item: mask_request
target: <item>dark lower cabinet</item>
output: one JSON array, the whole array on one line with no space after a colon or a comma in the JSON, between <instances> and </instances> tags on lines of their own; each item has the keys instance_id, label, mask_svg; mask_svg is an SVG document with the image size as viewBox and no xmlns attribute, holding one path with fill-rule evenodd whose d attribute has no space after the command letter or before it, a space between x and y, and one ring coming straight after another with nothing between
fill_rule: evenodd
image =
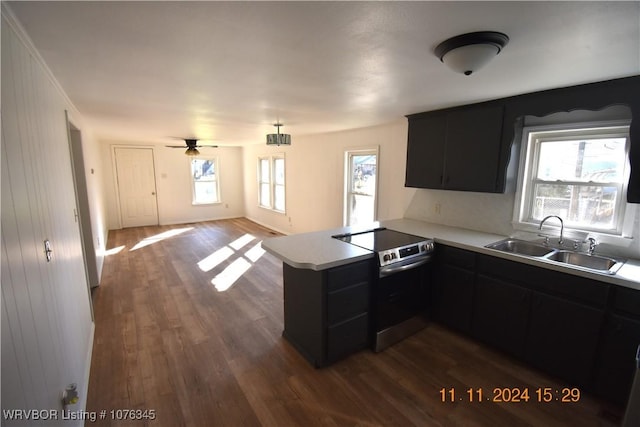
<instances>
[{"instance_id":1,"label":"dark lower cabinet","mask_svg":"<svg viewBox=\"0 0 640 427\"><path fill-rule=\"evenodd\" d=\"M640 344L640 321L617 315L609 315L606 320L599 352L594 388L597 394L621 405L626 405L635 371L635 357L637 349Z\"/></svg>"},{"instance_id":2,"label":"dark lower cabinet","mask_svg":"<svg viewBox=\"0 0 640 427\"><path fill-rule=\"evenodd\" d=\"M437 245L432 316L439 323L467 334L553 375L571 387L578 387L619 405L626 404L634 374L636 349L640 343L640 290L610 284L553 270L440 244Z\"/></svg>"},{"instance_id":3,"label":"dark lower cabinet","mask_svg":"<svg viewBox=\"0 0 640 427\"><path fill-rule=\"evenodd\" d=\"M603 311L592 307L555 297L534 292L532 298L529 333L526 343L525 359L532 364L569 382L571 386L585 387L590 385L594 367L597 346L604 315Z\"/></svg>"},{"instance_id":4,"label":"dark lower cabinet","mask_svg":"<svg viewBox=\"0 0 640 427\"><path fill-rule=\"evenodd\" d=\"M327 362L332 362L337 360L356 351L368 347L368 336L369 320L368 313L363 313L338 323L334 324L328 326L327 335Z\"/></svg>"},{"instance_id":5,"label":"dark lower cabinet","mask_svg":"<svg viewBox=\"0 0 640 427\"><path fill-rule=\"evenodd\" d=\"M467 270L451 265L443 265L438 270L438 276L439 282L435 288L435 293L434 298L436 302L436 308L435 312L438 320L445 325L452 328L460 331L469 333L471 330L471 321L473 309L473 295L475 274Z\"/></svg>"},{"instance_id":6,"label":"dark lower cabinet","mask_svg":"<svg viewBox=\"0 0 640 427\"><path fill-rule=\"evenodd\" d=\"M449 327L470 334L473 309L473 296L475 284L475 253L457 248L446 246L438 246L437 253L436 279L433 288L433 305L432 309L435 317L439 322Z\"/></svg>"},{"instance_id":7,"label":"dark lower cabinet","mask_svg":"<svg viewBox=\"0 0 640 427\"><path fill-rule=\"evenodd\" d=\"M478 273L476 281L475 299L472 328L474 337L502 350L522 358L524 352L530 308L531 291L522 287L510 284L501 280Z\"/></svg>"},{"instance_id":8,"label":"dark lower cabinet","mask_svg":"<svg viewBox=\"0 0 640 427\"><path fill-rule=\"evenodd\" d=\"M284 295L284 327L283 336L315 367L325 366L350 354L370 346L370 319L369 314L372 271L372 261L368 260L321 271L295 268L283 263Z\"/></svg>"}]
</instances>

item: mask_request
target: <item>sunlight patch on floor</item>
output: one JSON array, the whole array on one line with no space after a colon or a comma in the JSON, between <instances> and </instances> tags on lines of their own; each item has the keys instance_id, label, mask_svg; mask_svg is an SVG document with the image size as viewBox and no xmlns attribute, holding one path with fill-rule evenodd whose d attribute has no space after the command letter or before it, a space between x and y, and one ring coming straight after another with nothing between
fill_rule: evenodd
<instances>
[{"instance_id":1,"label":"sunlight patch on floor","mask_svg":"<svg viewBox=\"0 0 640 427\"><path fill-rule=\"evenodd\" d=\"M122 251L126 246L124 245L110 249L107 249L103 251L102 255L106 257L107 256L114 255Z\"/></svg>"},{"instance_id":2,"label":"sunlight patch on floor","mask_svg":"<svg viewBox=\"0 0 640 427\"><path fill-rule=\"evenodd\" d=\"M130 251L133 251L153 244L175 236L183 233L187 231L193 230L193 227L182 228L169 230L165 232L152 236L146 238L137 243Z\"/></svg>"},{"instance_id":3,"label":"sunlight patch on floor","mask_svg":"<svg viewBox=\"0 0 640 427\"><path fill-rule=\"evenodd\" d=\"M261 240L259 243L254 246L248 251L244 255L253 262L257 262L260 258L265 252L265 251L261 246Z\"/></svg>"},{"instance_id":4,"label":"sunlight patch on floor","mask_svg":"<svg viewBox=\"0 0 640 427\"><path fill-rule=\"evenodd\" d=\"M240 249L250 242L255 239L254 235L246 234L241 237L237 239L233 242L229 244L233 249L238 250Z\"/></svg>"},{"instance_id":5,"label":"sunlight patch on floor","mask_svg":"<svg viewBox=\"0 0 640 427\"><path fill-rule=\"evenodd\" d=\"M234 261L215 277L211 282L220 293L226 291L233 286L238 279L253 265L243 258L239 258Z\"/></svg>"},{"instance_id":6,"label":"sunlight patch on floor","mask_svg":"<svg viewBox=\"0 0 640 427\"><path fill-rule=\"evenodd\" d=\"M230 247L226 246L219 249L197 263L198 266L202 271L207 272L211 270L230 257L235 253Z\"/></svg>"},{"instance_id":7,"label":"sunlight patch on floor","mask_svg":"<svg viewBox=\"0 0 640 427\"><path fill-rule=\"evenodd\" d=\"M224 262L235 256L236 259L221 272L212 279L211 282L219 292L223 292L231 288L240 277L256 262L264 255L265 251L261 246L262 240L259 241L242 255L240 254L240 250L256 239L253 235L247 233L225 246L217 250L198 262L197 265L202 271L209 272Z\"/></svg>"}]
</instances>

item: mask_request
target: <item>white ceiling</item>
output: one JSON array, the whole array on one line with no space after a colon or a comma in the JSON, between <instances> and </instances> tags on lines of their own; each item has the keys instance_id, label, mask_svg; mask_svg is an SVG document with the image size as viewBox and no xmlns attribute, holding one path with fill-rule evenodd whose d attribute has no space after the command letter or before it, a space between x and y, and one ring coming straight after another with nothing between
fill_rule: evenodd
<instances>
[{"instance_id":1,"label":"white ceiling","mask_svg":"<svg viewBox=\"0 0 640 427\"><path fill-rule=\"evenodd\" d=\"M262 142L278 120L285 124L282 131L295 136L363 127L389 122L408 114L533 91L640 74L640 2L445 2L10 2L9 6L74 104L88 120L99 138L167 144L172 136L211 139L222 146ZM463 33L483 30L501 31L509 35L511 41L499 56L476 74L468 77L449 71L432 52L442 40Z\"/></svg>"}]
</instances>

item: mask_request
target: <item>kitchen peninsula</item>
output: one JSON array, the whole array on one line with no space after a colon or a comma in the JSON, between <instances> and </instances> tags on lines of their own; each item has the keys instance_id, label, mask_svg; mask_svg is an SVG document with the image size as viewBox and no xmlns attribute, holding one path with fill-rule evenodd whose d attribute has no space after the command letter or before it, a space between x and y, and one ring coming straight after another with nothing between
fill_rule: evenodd
<instances>
[{"instance_id":1,"label":"kitchen peninsula","mask_svg":"<svg viewBox=\"0 0 640 427\"><path fill-rule=\"evenodd\" d=\"M428 318L509 354L559 378L613 402L625 404L634 367L633 352L640 337L640 259L628 259L615 275L590 271L539 258L498 251L484 247L507 237L499 235L406 219L375 222L365 227L350 227L265 239L263 248L283 261L285 328L283 335L316 367L326 366L356 351L371 347L370 311L366 301L374 301L366 281L371 279L375 259L373 253L333 238L337 234L351 233L379 227L434 239L436 248L429 289L426 294ZM288 310L311 317L313 321L292 323ZM344 316L332 319L334 301Z\"/></svg>"}]
</instances>

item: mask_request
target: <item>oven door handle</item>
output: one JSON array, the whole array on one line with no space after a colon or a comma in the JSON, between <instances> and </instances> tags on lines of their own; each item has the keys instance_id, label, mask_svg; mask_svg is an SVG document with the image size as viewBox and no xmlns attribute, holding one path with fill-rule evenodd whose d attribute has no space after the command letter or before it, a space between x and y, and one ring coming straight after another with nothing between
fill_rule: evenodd
<instances>
[{"instance_id":1,"label":"oven door handle","mask_svg":"<svg viewBox=\"0 0 640 427\"><path fill-rule=\"evenodd\" d=\"M387 267L379 270L379 277L384 277L400 272L420 267L420 266L424 265L430 261L431 257L426 257L418 261L413 263L402 265L398 267Z\"/></svg>"}]
</instances>

